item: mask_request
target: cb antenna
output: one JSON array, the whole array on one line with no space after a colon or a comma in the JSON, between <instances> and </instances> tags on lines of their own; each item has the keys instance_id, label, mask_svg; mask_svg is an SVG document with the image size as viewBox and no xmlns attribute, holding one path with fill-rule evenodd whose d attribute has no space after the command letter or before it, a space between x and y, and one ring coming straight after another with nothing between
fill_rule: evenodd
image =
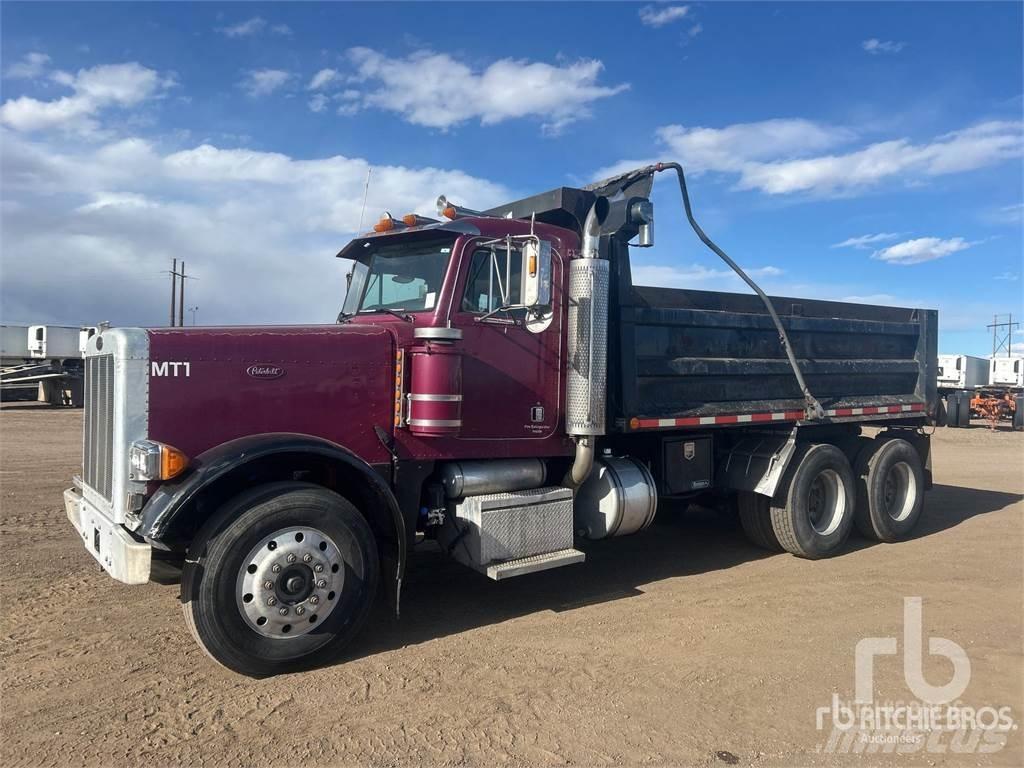
<instances>
[{"instance_id":1,"label":"cb antenna","mask_svg":"<svg viewBox=\"0 0 1024 768\"><path fill-rule=\"evenodd\" d=\"M368 167L364 188L364 192L358 227L357 228L358 233L362 231L363 221L366 205L372 170L372 167Z\"/></svg>"}]
</instances>

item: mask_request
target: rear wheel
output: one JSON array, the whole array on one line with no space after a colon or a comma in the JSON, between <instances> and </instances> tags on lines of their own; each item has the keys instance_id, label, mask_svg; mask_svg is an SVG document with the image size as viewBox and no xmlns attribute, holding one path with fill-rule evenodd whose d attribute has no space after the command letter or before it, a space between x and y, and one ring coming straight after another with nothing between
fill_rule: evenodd
<instances>
[{"instance_id":1,"label":"rear wheel","mask_svg":"<svg viewBox=\"0 0 1024 768\"><path fill-rule=\"evenodd\" d=\"M372 531L358 510L344 498L327 489L304 483L274 483L254 489L227 503L199 533L191 547L181 586L185 620L199 644L213 659L236 672L258 677L307 668L326 662L342 650L363 625L372 604L379 573L378 557Z\"/></svg>"},{"instance_id":2,"label":"rear wheel","mask_svg":"<svg viewBox=\"0 0 1024 768\"><path fill-rule=\"evenodd\" d=\"M756 546L775 552L781 552L783 548L773 529L771 514L770 501L768 497L751 492L739 492L736 496L740 522L744 532L750 542Z\"/></svg>"},{"instance_id":3,"label":"rear wheel","mask_svg":"<svg viewBox=\"0 0 1024 768\"><path fill-rule=\"evenodd\" d=\"M888 542L898 541L907 537L917 523L923 507L924 475L920 455L910 443L901 439L885 439L879 441L868 451L863 454L858 462L858 496L856 514L856 524L861 534L868 538Z\"/></svg>"},{"instance_id":4,"label":"rear wheel","mask_svg":"<svg viewBox=\"0 0 1024 768\"><path fill-rule=\"evenodd\" d=\"M795 470L788 474L788 484L772 502L771 511L772 527L782 547L797 556L812 559L818 559L836 554L846 539L852 527L855 498L853 471L844 453L838 447L828 444L814 444L806 447L794 458Z\"/></svg>"}]
</instances>

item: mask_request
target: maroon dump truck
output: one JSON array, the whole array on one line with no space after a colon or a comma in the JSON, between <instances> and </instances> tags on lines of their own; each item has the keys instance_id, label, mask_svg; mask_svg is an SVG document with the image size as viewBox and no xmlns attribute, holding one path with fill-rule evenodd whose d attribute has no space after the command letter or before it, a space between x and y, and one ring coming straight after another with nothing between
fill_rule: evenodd
<instances>
[{"instance_id":1,"label":"maroon dump truck","mask_svg":"<svg viewBox=\"0 0 1024 768\"><path fill-rule=\"evenodd\" d=\"M318 665L339 653L362 627L379 589L397 612L407 559L425 541L484 576L497 580L584 562L588 541L634 534L649 526L661 500L691 500L737 513L746 535L761 547L815 559L841 552L852 528L873 539L893 542L911 534L931 480L927 425L936 421L936 312L765 295L703 232L693 218L681 167L659 163L583 188L562 188L480 212L439 200L440 219L388 216L337 254L354 264L337 324L302 327L119 328L103 330L88 342L83 473L65 493L65 510L87 549L114 579L130 584L179 579L186 623L211 658L240 673L261 676ZM652 180L662 170L676 171L688 219L699 237L752 286L751 295L634 286L629 249L653 243Z\"/></svg>"}]
</instances>

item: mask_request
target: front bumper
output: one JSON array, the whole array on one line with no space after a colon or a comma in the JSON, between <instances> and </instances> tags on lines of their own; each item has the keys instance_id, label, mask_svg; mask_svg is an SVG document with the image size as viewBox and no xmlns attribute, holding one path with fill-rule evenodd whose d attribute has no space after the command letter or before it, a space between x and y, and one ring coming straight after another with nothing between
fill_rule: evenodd
<instances>
[{"instance_id":1,"label":"front bumper","mask_svg":"<svg viewBox=\"0 0 1024 768\"><path fill-rule=\"evenodd\" d=\"M70 488L64 491L65 510L68 518L81 537L86 549L114 579L127 584L145 584L150 580L152 549L150 545L137 541L121 526L116 524L101 511L88 502L77 488Z\"/></svg>"}]
</instances>

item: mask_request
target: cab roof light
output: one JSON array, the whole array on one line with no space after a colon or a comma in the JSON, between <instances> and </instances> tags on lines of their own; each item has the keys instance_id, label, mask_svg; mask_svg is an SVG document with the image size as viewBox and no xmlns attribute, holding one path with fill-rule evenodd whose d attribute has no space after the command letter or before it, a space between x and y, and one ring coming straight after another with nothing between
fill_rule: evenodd
<instances>
[{"instance_id":1,"label":"cab roof light","mask_svg":"<svg viewBox=\"0 0 1024 768\"><path fill-rule=\"evenodd\" d=\"M439 220L433 218L421 216L414 213L409 213L402 217L402 222L408 227L423 226L429 224L440 223Z\"/></svg>"},{"instance_id":2,"label":"cab roof light","mask_svg":"<svg viewBox=\"0 0 1024 768\"><path fill-rule=\"evenodd\" d=\"M385 211L381 218L373 227L373 231L380 233L405 228L405 224L393 218L390 212Z\"/></svg>"}]
</instances>

